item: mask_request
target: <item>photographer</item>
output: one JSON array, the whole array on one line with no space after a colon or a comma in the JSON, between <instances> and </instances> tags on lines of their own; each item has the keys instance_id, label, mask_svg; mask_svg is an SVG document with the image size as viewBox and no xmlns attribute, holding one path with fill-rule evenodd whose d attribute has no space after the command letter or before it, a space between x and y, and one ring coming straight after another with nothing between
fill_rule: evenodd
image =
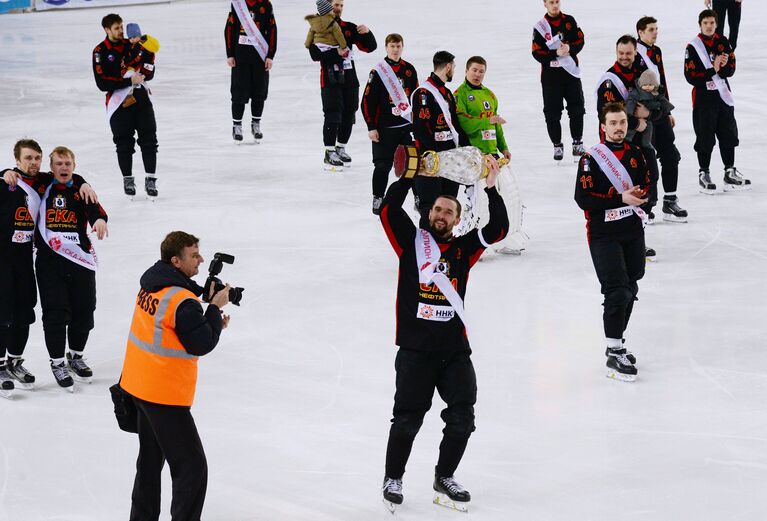
<instances>
[{"instance_id":1,"label":"photographer","mask_svg":"<svg viewBox=\"0 0 767 521\"><path fill-rule=\"evenodd\" d=\"M160 512L161 473L165 460L169 465L173 482L172 519L180 521L199 521L205 498L207 483L207 461L190 409L194 398L197 376L197 359L216 348L222 329L227 327L230 318L220 311L230 300L229 284L216 293L213 288L207 296L209 304L204 313L199 298L204 290L190 278L197 275L204 260L199 252L199 239L185 232L175 231L168 234L161 244L161 259L142 275L128 340L120 387L133 397L137 411L137 429L139 440L137 470L132 496L131 521L157 520Z\"/></svg>"}]
</instances>

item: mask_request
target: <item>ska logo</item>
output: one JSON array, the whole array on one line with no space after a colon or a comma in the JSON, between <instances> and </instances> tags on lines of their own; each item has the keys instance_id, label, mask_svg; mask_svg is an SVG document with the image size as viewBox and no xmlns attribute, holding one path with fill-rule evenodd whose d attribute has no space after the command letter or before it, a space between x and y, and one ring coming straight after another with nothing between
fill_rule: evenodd
<instances>
[{"instance_id":1,"label":"ska logo","mask_svg":"<svg viewBox=\"0 0 767 521\"><path fill-rule=\"evenodd\" d=\"M66 200L62 195L58 195L54 198L53 202L53 206L57 209L65 209L66 207Z\"/></svg>"},{"instance_id":2,"label":"ska logo","mask_svg":"<svg viewBox=\"0 0 767 521\"><path fill-rule=\"evenodd\" d=\"M491 105L489 101L483 101L483 106L485 110L489 110L491 109Z\"/></svg>"},{"instance_id":3,"label":"ska logo","mask_svg":"<svg viewBox=\"0 0 767 521\"><path fill-rule=\"evenodd\" d=\"M144 311L153 316L156 314L159 300L143 289L141 289L137 297L137 306Z\"/></svg>"},{"instance_id":4,"label":"ska logo","mask_svg":"<svg viewBox=\"0 0 767 521\"><path fill-rule=\"evenodd\" d=\"M437 125L444 125L445 123L445 119L444 114L440 113L437 119Z\"/></svg>"}]
</instances>

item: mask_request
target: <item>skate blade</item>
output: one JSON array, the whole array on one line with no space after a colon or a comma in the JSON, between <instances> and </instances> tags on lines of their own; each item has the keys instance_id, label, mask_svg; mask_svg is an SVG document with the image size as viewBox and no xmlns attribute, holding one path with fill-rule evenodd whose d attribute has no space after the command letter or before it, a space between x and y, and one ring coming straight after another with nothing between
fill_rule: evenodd
<instances>
[{"instance_id":1,"label":"skate blade","mask_svg":"<svg viewBox=\"0 0 767 521\"><path fill-rule=\"evenodd\" d=\"M389 501L385 499L382 499L384 505L391 514L395 514L398 505Z\"/></svg>"},{"instance_id":2,"label":"skate blade","mask_svg":"<svg viewBox=\"0 0 767 521\"><path fill-rule=\"evenodd\" d=\"M750 190L752 185L742 185L744 186L737 185L733 185L725 184L724 187L724 192L731 192L746 191Z\"/></svg>"},{"instance_id":3,"label":"skate blade","mask_svg":"<svg viewBox=\"0 0 767 521\"><path fill-rule=\"evenodd\" d=\"M146 195L146 199L151 202L154 203L158 197L159 196L154 196Z\"/></svg>"},{"instance_id":4,"label":"skate blade","mask_svg":"<svg viewBox=\"0 0 767 521\"><path fill-rule=\"evenodd\" d=\"M89 384L92 383L92 377L82 377L77 375L73 373L71 373L71 375L74 381L80 383L85 383Z\"/></svg>"},{"instance_id":5,"label":"skate blade","mask_svg":"<svg viewBox=\"0 0 767 521\"><path fill-rule=\"evenodd\" d=\"M462 512L468 512L468 502L455 501L451 499L445 494L436 492L434 495L433 503L447 508Z\"/></svg>"},{"instance_id":6,"label":"skate blade","mask_svg":"<svg viewBox=\"0 0 767 521\"><path fill-rule=\"evenodd\" d=\"M612 370L608 370L606 376L608 378L613 379L618 381L629 382L634 382L636 379L636 375L631 375L620 373L617 371Z\"/></svg>"},{"instance_id":7,"label":"skate blade","mask_svg":"<svg viewBox=\"0 0 767 521\"><path fill-rule=\"evenodd\" d=\"M11 399L12 395L13 395L14 389L0 389L0 397L8 399Z\"/></svg>"},{"instance_id":8,"label":"skate blade","mask_svg":"<svg viewBox=\"0 0 767 521\"><path fill-rule=\"evenodd\" d=\"M657 257L655 256L651 257L645 257L646 262L653 263L657 262Z\"/></svg>"},{"instance_id":9,"label":"skate blade","mask_svg":"<svg viewBox=\"0 0 767 521\"><path fill-rule=\"evenodd\" d=\"M516 249L507 247L503 247L496 250L496 252L502 254L507 255L511 255L520 256L524 250L524 248L520 249Z\"/></svg>"},{"instance_id":10,"label":"skate blade","mask_svg":"<svg viewBox=\"0 0 767 521\"><path fill-rule=\"evenodd\" d=\"M686 223L688 218L684 217L679 217L675 216L672 214L664 214L663 217L663 221L665 222L680 223Z\"/></svg>"},{"instance_id":11,"label":"skate blade","mask_svg":"<svg viewBox=\"0 0 767 521\"><path fill-rule=\"evenodd\" d=\"M699 187L698 190L701 193L707 195L716 195L717 193L716 189L708 189L701 187Z\"/></svg>"},{"instance_id":12,"label":"skate blade","mask_svg":"<svg viewBox=\"0 0 767 521\"><path fill-rule=\"evenodd\" d=\"M74 385L71 385L67 387L59 387L63 390L61 391L65 391L69 393L74 393Z\"/></svg>"},{"instance_id":13,"label":"skate blade","mask_svg":"<svg viewBox=\"0 0 767 521\"><path fill-rule=\"evenodd\" d=\"M130 201L134 201L135 196L130 195L126 194L125 194L128 200Z\"/></svg>"},{"instance_id":14,"label":"skate blade","mask_svg":"<svg viewBox=\"0 0 767 521\"><path fill-rule=\"evenodd\" d=\"M325 171L339 173L343 172L344 168L343 166L325 165L324 168Z\"/></svg>"},{"instance_id":15,"label":"skate blade","mask_svg":"<svg viewBox=\"0 0 767 521\"><path fill-rule=\"evenodd\" d=\"M34 383L30 383L15 381L15 387L16 389L25 390L34 390Z\"/></svg>"}]
</instances>

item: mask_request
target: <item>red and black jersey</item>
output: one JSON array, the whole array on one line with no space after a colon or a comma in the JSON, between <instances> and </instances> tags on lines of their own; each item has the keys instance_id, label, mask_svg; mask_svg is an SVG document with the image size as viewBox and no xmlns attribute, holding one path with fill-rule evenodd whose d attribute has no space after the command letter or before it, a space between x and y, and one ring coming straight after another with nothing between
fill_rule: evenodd
<instances>
[{"instance_id":1,"label":"red and black jersey","mask_svg":"<svg viewBox=\"0 0 767 521\"><path fill-rule=\"evenodd\" d=\"M227 58L234 57L237 64L241 63L245 64L264 63L254 46L248 42L248 37L233 7L228 15L225 30L225 41ZM273 11L271 0L246 0L248 10L256 25L266 41L269 47L267 58L274 59L277 48L277 27Z\"/></svg>"},{"instance_id":2,"label":"red and black jersey","mask_svg":"<svg viewBox=\"0 0 767 521\"><path fill-rule=\"evenodd\" d=\"M123 39L117 42L112 42L107 38L93 49L93 53L92 62L94 75L97 86L100 90L107 93L107 100L113 91L130 86L131 82L130 78L122 78L126 70L124 63L125 56L131 46L129 40Z\"/></svg>"},{"instance_id":3,"label":"red and black jersey","mask_svg":"<svg viewBox=\"0 0 767 521\"><path fill-rule=\"evenodd\" d=\"M640 218L623 202L622 198L595 160L587 153L580 159L575 189L575 201L584 212L587 222L587 237L623 237L642 232L643 226ZM625 142L621 143L604 142L628 171L634 185L646 190L650 184L650 172L641 149L637 146Z\"/></svg>"},{"instance_id":4,"label":"red and black jersey","mask_svg":"<svg viewBox=\"0 0 767 521\"><path fill-rule=\"evenodd\" d=\"M619 89L615 86L611 80L606 80L599 85L597 91L597 117L600 114L604 105L611 102L615 102L626 103ZM630 91L635 88L635 83L642 72L636 67L637 61L629 68L623 67L616 61L612 67L606 71L616 75L621 81L626 90ZM633 114L628 114L629 129L633 129L637 127L638 123L638 119L633 116ZM600 138L604 138L600 129Z\"/></svg>"},{"instance_id":5,"label":"red and black jersey","mask_svg":"<svg viewBox=\"0 0 767 521\"><path fill-rule=\"evenodd\" d=\"M669 98L669 91L665 73L665 69L661 49L655 45L651 45L641 42L646 48L647 46L648 53L645 57L638 48L633 68L639 72L640 74L649 68L646 63L646 60L651 61L658 69L660 75L659 82L662 87L667 98Z\"/></svg>"},{"instance_id":6,"label":"red and black jersey","mask_svg":"<svg viewBox=\"0 0 767 521\"><path fill-rule=\"evenodd\" d=\"M420 283L415 242L417 228L402 207L413 180L404 178L391 185L383 201L380 218L386 234L399 260L399 270L396 309L397 320L396 331L396 344L402 348L425 351L438 350L466 350L470 348L464 325L435 284L425 285ZM495 188L486 188L489 202L489 222L480 230L476 229L463 236L442 240L436 237L441 253L438 269L448 277L459 294L464 300L470 270L488 245L502 240L506 235L509 224L506 210L503 200ZM427 229L428 223L422 220L421 226ZM445 313L450 313L451 318L445 320Z\"/></svg>"},{"instance_id":7,"label":"red and black jersey","mask_svg":"<svg viewBox=\"0 0 767 521\"><path fill-rule=\"evenodd\" d=\"M347 47L353 50L353 46L356 46L358 50L365 53L369 53L375 51L377 47L377 43L371 30L364 34L359 34L357 25L353 23L336 18L336 21L342 30L347 43ZM338 54L335 48L323 52L320 48L313 44L309 48L310 55L313 61L319 61L323 66L321 70L320 82L322 87L329 83L327 75L328 71L325 65L329 63L337 63L338 59ZM359 86L359 81L357 75L355 61L352 59L344 63L344 84L348 86Z\"/></svg>"},{"instance_id":8,"label":"red and black jersey","mask_svg":"<svg viewBox=\"0 0 767 521\"><path fill-rule=\"evenodd\" d=\"M544 16L552 28L552 37L561 34L561 41L570 46L570 55L578 65L577 54L583 49L585 42L584 35L573 16L562 13L556 17L551 17L548 13ZM537 30L533 29L532 56L541 64L542 70L542 75L552 71L562 71L561 67L552 67L551 63L558 58L556 50L551 50L547 47L545 39Z\"/></svg>"},{"instance_id":9,"label":"red and black jersey","mask_svg":"<svg viewBox=\"0 0 767 521\"><path fill-rule=\"evenodd\" d=\"M48 230L66 234L80 246L86 252L90 250L91 243L87 233L89 223L92 227L98 219L108 220L108 216L99 203L86 203L81 196L79 191L83 181L81 177L74 177L71 181L65 184L53 181L49 194L45 201L45 223L38 221L38 227L46 226ZM38 231L35 235L35 245L39 252L54 253L45 242Z\"/></svg>"},{"instance_id":10,"label":"red and black jersey","mask_svg":"<svg viewBox=\"0 0 767 521\"><path fill-rule=\"evenodd\" d=\"M693 102L693 107L697 108L715 105L721 102L721 97L713 81L713 76L717 74L729 84L727 78L732 77L736 70L736 58L731 46L726 37L716 34L710 38L699 35L709 52L709 57L712 64L718 55L728 54L728 63L717 73L713 68L707 69L702 62L696 50L692 45L688 44L685 53L685 59L684 72L686 81L693 86L692 94Z\"/></svg>"},{"instance_id":11,"label":"red and black jersey","mask_svg":"<svg viewBox=\"0 0 767 521\"><path fill-rule=\"evenodd\" d=\"M403 118L399 108L395 106L382 80L377 71L373 69L370 73L361 104L362 113L369 130L397 127L409 125L409 121ZM401 59L397 62L392 61L388 57L384 59L389 64L399 80L408 99L418 85L417 72L411 64Z\"/></svg>"},{"instance_id":12,"label":"red and black jersey","mask_svg":"<svg viewBox=\"0 0 767 521\"><path fill-rule=\"evenodd\" d=\"M27 194L21 187L6 185L0 176L0 251L8 251L27 250L31 256L35 225L33 219L37 217L31 215L27 204ZM45 190L45 184L37 177L26 177L19 169L12 169L23 175L18 182L24 182L41 196Z\"/></svg>"},{"instance_id":13,"label":"red and black jersey","mask_svg":"<svg viewBox=\"0 0 767 521\"><path fill-rule=\"evenodd\" d=\"M420 87L413 94L413 133L416 146L420 154L430 150L438 152L456 148L451 130L446 121L442 110L430 92ZM436 86L448 105L453 126L458 133L459 146L470 146L469 140L459 123L454 95L440 78L433 72L426 81Z\"/></svg>"}]
</instances>

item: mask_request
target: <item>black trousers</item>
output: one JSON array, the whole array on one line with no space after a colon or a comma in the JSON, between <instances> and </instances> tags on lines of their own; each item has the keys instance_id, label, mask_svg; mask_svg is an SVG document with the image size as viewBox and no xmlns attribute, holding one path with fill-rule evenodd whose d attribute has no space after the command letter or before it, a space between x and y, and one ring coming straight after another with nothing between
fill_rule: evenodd
<instances>
[{"instance_id":1,"label":"black trousers","mask_svg":"<svg viewBox=\"0 0 767 521\"><path fill-rule=\"evenodd\" d=\"M700 168L709 169L713 149L718 138L720 153L725 168L734 166L735 148L739 143L737 123L734 114L734 107L730 106L719 99L710 106L698 107L693 108L693 124L696 137L694 148L697 153Z\"/></svg>"},{"instance_id":2,"label":"black trousers","mask_svg":"<svg viewBox=\"0 0 767 521\"><path fill-rule=\"evenodd\" d=\"M121 107L111 116L110 123L121 172L123 176L132 176L133 155L135 151L134 146L137 142L141 150L145 172L153 175L156 171L156 167L158 144L156 132L156 122L152 104L145 92L139 92L144 89L138 89L133 91L137 101L129 107ZM134 138L138 133L138 141Z\"/></svg>"},{"instance_id":3,"label":"black trousers","mask_svg":"<svg viewBox=\"0 0 767 521\"><path fill-rule=\"evenodd\" d=\"M572 76L564 70L557 70L553 71L545 71L541 79L543 96L545 119L549 136L553 144L562 143L562 130L560 122L564 108L564 101L566 101L569 120L570 133L573 140L581 140L583 135L583 120L585 112L585 103L581 80Z\"/></svg>"},{"instance_id":4,"label":"black trousers","mask_svg":"<svg viewBox=\"0 0 767 521\"><path fill-rule=\"evenodd\" d=\"M469 351L444 351L424 352L400 348L395 359L396 383L392 424L390 430L386 458L386 476L401 480L416 436L423 422L424 415L430 409L435 388L447 406L440 414L445 424L436 471L439 476L449 477L453 475L462 457L471 434L475 430L474 409L477 394L476 377Z\"/></svg>"},{"instance_id":5,"label":"black trousers","mask_svg":"<svg viewBox=\"0 0 767 521\"><path fill-rule=\"evenodd\" d=\"M236 120L241 120L244 113L244 107L250 100L251 104L251 114L253 118L260 118L263 112L264 104L268 96L269 80L269 71L265 70L263 62L255 64L245 63L239 64L231 69L231 84L230 88L232 105L232 117Z\"/></svg>"},{"instance_id":6,"label":"black trousers","mask_svg":"<svg viewBox=\"0 0 767 521\"><path fill-rule=\"evenodd\" d=\"M607 338L621 339L627 327L638 291L637 281L644 277L645 267L645 247L644 234L640 233L629 237L591 238L589 245L592 259L601 287L601 292L604 296L603 311L604 333Z\"/></svg>"},{"instance_id":7,"label":"black trousers","mask_svg":"<svg viewBox=\"0 0 767 521\"><path fill-rule=\"evenodd\" d=\"M718 22L716 32L721 36L724 32L725 20L728 15L729 18L729 34L728 39L734 51L736 47L739 31L739 27L741 16L742 3L731 0L713 0L712 7L717 14Z\"/></svg>"},{"instance_id":8,"label":"black trousers","mask_svg":"<svg viewBox=\"0 0 767 521\"><path fill-rule=\"evenodd\" d=\"M416 176L413 188L417 198L417 203L418 209L421 215L427 217L429 212L437 198L442 195L450 195L454 197L458 195L460 184L448 179L437 177Z\"/></svg>"},{"instance_id":9,"label":"black trousers","mask_svg":"<svg viewBox=\"0 0 767 521\"><path fill-rule=\"evenodd\" d=\"M388 182L389 173L393 165L394 153L399 145L409 145L413 143L412 133L412 129L411 125L394 128L383 128L378 130L379 136L379 142L372 142L372 152L374 168L373 174L372 185L373 195L376 197L384 197Z\"/></svg>"},{"instance_id":10,"label":"black trousers","mask_svg":"<svg viewBox=\"0 0 767 521\"><path fill-rule=\"evenodd\" d=\"M0 360L8 353L14 356L21 356L25 348L29 331L29 324L36 322L34 308L37 302L37 289L33 265L32 248L27 248L22 245L13 245L7 250L0 250L0 255L4 260L0 274Z\"/></svg>"},{"instance_id":11,"label":"black trousers","mask_svg":"<svg viewBox=\"0 0 767 521\"><path fill-rule=\"evenodd\" d=\"M133 488L130 521L158 521L160 514L161 492L161 473L166 460L169 464L172 481L171 521L200 521L207 488L207 461L197 429L189 407L169 406L150 403L133 397L138 413L139 452L136 465L136 475Z\"/></svg>"},{"instance_id":12,"label":"black trousers","mask_svg":"<svg viewBox=\"0 0 767 521\"><path fill-rule=\"evenodd\" d=\"M661 165L661 171L660 175L665 193L676 192L678 183L678 169L681 158L679 151L675 145L675 132L668 117L656 122L653 122L654 132L655 147L657 151L657 158Z\"/></svg>"},{"instance_id":13,"label":"black trousers","mask_svg":"<svg viewBox=\"0 0 767 521\"><path fill-rule=\"evenodd\" d=\"M659 179L659 169L656 151L652 148L641 147L642 152L650 173L650 184L648 188L647 196L648 202L641 206L644 211L648 212L652 211L653 207L657 204L658 196L657 184Z\"/></svg>"},{"instance_id":14,"label":"black trousers","mask_svg":"<svg viewBox=\"0 0 767 521\"><path fill-rule=\"evenodd\" d=\"M84 349L90 331L94 326L94 313L96 306L96 287L95 272L80 266L52 252L37 252L36 267L42 311L42 319L46 344L51 359L64 358L68 337L70 350L80 351Z\"/></svg>"},{"instance_id":15,"label":"black trousers","mask_svg":"<svg viewBox=\"0 0 767 521\"><path fill-rule=\"evenodd\" d=\"M329 83L321 88L321 94L324 117L323 134L323 142L326 147L335 146L337 142L342 143L348 143L356 117L356 112L359 106L359 86L351 83Z\"/></svg>"}]
</instances>

